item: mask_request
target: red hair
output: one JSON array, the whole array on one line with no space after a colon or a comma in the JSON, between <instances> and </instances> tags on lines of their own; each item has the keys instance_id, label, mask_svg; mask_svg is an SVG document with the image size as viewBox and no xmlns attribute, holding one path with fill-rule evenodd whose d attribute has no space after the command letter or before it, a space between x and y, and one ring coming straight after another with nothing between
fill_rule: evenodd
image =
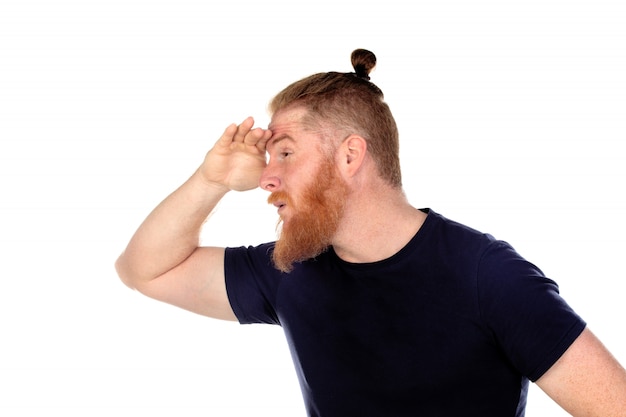
<instances>
[{"instance_id":1,"label":"red hair","mask_svg":"<svg viewBox=\"0 0 626 417\"><path fill-rule=\"evenodd\" d=\"M399 157L399 136L397 126L389 107L384 100L383 92L375 85L369 81L369 74L376 64L376 57L372 52L362 49L356 49L350 57L355 72L349 73L331 72L315 74L293 83L276 95L270 103L269 109L272 114L289 107L302 107L307 110L306 123L314 127L329 127L345 134L344 138L351 134L362 136L367 142L368 150L374 161L381 177L394 187L401 187L401 177Z\"/></svg>"}]
</instances>

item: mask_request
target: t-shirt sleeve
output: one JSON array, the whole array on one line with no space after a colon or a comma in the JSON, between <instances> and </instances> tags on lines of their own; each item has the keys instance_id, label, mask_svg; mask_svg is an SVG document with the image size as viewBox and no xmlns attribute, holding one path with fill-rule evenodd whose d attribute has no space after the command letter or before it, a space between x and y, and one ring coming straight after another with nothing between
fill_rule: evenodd
<instances>
[{"instance_id":1,"label":"t-shirt sleeve","mask_svg":"<svg viewBox=\"0 0 626 417\"><path fill-rule=\"evenodd\" d=\"M481 314L507 357L516 368L533 382L540 378L562 355L584 329L586 324L574 311L559 294L559 289L556 283L547 277L533 264L525 260L512 248L504 242L494 242L484 253L479 265L477 284Z\"/></svg>"},{"instance_id":2,"label":"t-shirt sleeve","mask_svg":"<svg viewBox=\"0 0 626 417\"><path fill-rule=\"evenodd\" d=\"M280 324L275 308L276 293L281 279L280 273L272 266L271 259L272 244L266 244L252 247L226 248L224 263L226 286L229 301L234 312L241 324L261 323L270 324Z\"/></svg>"}]
</instances>

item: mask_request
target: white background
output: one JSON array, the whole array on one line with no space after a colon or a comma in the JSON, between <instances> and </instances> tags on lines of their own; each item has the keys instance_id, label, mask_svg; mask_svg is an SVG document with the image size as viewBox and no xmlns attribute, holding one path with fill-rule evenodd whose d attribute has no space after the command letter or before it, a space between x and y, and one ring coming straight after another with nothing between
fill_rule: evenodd
<instances>
[{"instance_id":1,"label":"white background","mask_svg":"<svg viewBox=\"0 0 626 417\"><path fill-rule=\"evenodd\" d=\"M58 415L73 416L304 416L298 385L280 329L267 326L244 326L207 319L146 298L125 288L114 274L113 263L140 222L156 204L191 174L225 126L253 114L259 126L267 126L266 103L286 84L318 71L350 71L349 53L358 46L374 50L380 62L371 79L384 91L400 127L405 190L414 206L427 207L507 241L559 283L562 293L623 364L626 360L623 283L626 242L626 150L626 6L619 0L466 1L262 1L84 0L52 1L2 0L0 14L0 414L4 416ZM204 241L213 245L254 244L273 239L276 214L266 203L264 191L228 195L212 219L213 234ZM566 416L533 385L527 416Z\"/></svg>"}]
</instances>

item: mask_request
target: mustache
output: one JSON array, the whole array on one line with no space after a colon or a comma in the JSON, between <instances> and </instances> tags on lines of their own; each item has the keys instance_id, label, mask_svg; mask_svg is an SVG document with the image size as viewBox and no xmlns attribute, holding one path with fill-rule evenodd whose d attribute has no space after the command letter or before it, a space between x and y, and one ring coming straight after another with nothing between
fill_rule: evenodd
<instances>
[{"instance_id":1,"label":"mustache","mask_svg":"<svg viewBox=\"0 0 626 417\"><path fill-rule=\"evenodd\" d=\"M268 204L282 203L290 205L292 205L292 201L290 195L283 191L278 191L270 194L267 199Z\"/></svg>"}]
</instances>

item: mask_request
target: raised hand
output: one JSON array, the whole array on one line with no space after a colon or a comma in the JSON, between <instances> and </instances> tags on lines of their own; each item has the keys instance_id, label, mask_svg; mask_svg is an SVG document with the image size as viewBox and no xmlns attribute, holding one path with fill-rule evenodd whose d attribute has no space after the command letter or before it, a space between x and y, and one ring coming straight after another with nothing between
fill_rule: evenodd
<instances>
[{"instance_id":1,"label":"raised hand","mask_svg":"<svg viewBox=\"0 0 626 417\"><path fill-rule=\"evenodd\" d=\"M251 117L247 117L240 125L233 124L227 127L223 134L206 156L199 172L207 182L232 190L241 191L249 190L257 187L262 172L266 165L266 144L272 134L270 130L259 128L252 128L255 120Z\"/></svg>"}]
</instances>

